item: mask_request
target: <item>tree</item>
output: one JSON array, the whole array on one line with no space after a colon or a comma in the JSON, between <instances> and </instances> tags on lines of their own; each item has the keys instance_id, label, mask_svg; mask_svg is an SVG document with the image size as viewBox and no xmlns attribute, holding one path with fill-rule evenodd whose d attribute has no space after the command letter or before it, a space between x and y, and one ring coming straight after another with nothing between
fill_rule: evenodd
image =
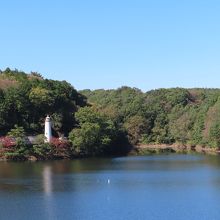
<instances>
[{"instance_id":1,"label":"tree","mask_svg":"<svg viewBox=\"0 0 220 220\"><path fill-rule=\"evenodd\" d=\"M211 126L209 135L210 141L211 144L212 142L212 146L217 147L219 148L220 146L220 123L218 122L216 122Z\"/></svg>"},{"instance_id":2,"label":"tree","mask_svg":"<svg viewBox=\"0 0 220 220\"><path fill-rule=\"evenodd\" d=\"M84 107L86 108L81 108L75 115L76 119L79 123L79 127L72 130L69 135L69 138L73 145L73 148L78 152L85 155L95 155L104 154L105 150L106 152L113 142L116 134L115 133L115 129L116 129L113 122L112 121L101 114L93 108L89 107Z\"/></svg>"},{"instance_id":3,"label":"tree","mask_svg":"<svg viewBox=\"0 0 220 220\"><path fill-rule=\"evenodd\" d=\"M141 139L143 134L147 134L148 133L150 128L149 124L147 120L141 116L135 115L137 116L133 116L127 120L124 124L124 128L126 129L128 135L128 139L131 144L134 145L138 144L139 143Z\"/></svg>"},{"instance_id":4,"label":"tree","mask_svg":"<svg viewBox=\"0 0 220 220\"><path fill-rule=\"evenodd\" d=\"M25 138L25 132L23 127L19 127L18 125L15 125L14 128L9 131L8 134L9 137L18 138Z\"/></svg>"},{"instance_id":5,"label":"tree","mask_svg":"<svg viewBox=\"0 0 220 220\"><path fill-rule=\"evenodd\" d=\"M63 123L63 115L60 113L54 113L51 115L52 123L53 121L52 125L53 129L57 132L60 137L61 135L61 134Z\"/></svg>"},{"instance_id":6,"label":"tree","mask_svg":"<svg viewBox=\"0 0 220 220\"><path fill-rule=\"evenodd\" d=\"M29 154L31 149L29 144L26 138L25 137L25 133L23 127L18 127L20 126L15 125L15 127L8 132L8 136L12 138L15 138L15 144L13 148L13 151L7 152L5 154L6 156L14 158L23 158L28 157Z\"/></svg>"}]
</instances>

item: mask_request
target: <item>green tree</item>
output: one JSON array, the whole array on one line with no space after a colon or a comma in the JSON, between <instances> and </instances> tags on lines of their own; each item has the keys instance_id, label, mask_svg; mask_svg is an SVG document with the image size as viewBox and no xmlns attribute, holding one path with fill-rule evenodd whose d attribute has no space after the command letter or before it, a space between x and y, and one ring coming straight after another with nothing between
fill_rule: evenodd
<instances>
[{"instance_id":1,"label":"green tree","mask_svg":"<svg viewBox=\"0 0 220 220\"><path fill-rule=\"evenodd\" d=\"M11 152L4 154L7 156L14 158L23 158L28 157L31 150L31 148L27 141L27 139L25 137L25 133L23 127L18 127L20 126L15 125L15 127L8 132L8 136L15 139L15 143L14 150Z\"/></svg>"},{"instance_id":2,"label":"green tree","mask_svg":"<svg viewBox=\"0 0 220 220\"><path fill-rule=\"evenodd\" d=\"M82 108L76 113L75 117L79 124L79 128L76 128L71 131L69 135L69 139L70 139L73 145L73 147L76 151L86 155L95 155L104 154L112 144L116 135L115 132L116 127L115 129L114 123L103 115L99 113L96 109L88 107L84 107L86 108Z\"/></svg>"},{"instance_id":3,"label":"green tree","mask_svg":"<svg viewBox=\"0 0 220 220\"><path fill-rule=\"evenodd\" d=\"M216 122L211 126L209 136L211 145L214 147L218 147L219 149L220 145L220 123L218 122Z\"/></svg>"},{"instance_id":4,"label":"green tree","mask_svg":"<svg viewBox=\"0 0 220 220\"><path fill-rule=\"evenodd\" d=\"M25 138L25 132L23 127L19 127L18 125L15 125L14 128L9 131L7 135L10 137L15 138Z\"/></svg>"}]
</instances>

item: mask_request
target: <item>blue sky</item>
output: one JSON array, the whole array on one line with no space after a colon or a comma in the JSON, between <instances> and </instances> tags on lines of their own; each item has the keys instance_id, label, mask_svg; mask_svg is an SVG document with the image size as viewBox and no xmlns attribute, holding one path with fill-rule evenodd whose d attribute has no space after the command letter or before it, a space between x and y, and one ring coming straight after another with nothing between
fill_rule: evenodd
<instances>
[{"instance_id":1,"label":"blue sky","mask_svg":"<svg viewBox=\"0 0 220 220\"><path fill-rule=\"evenodd\" d=\"M152 89L164 87L220 87L220 2L215 0L104 0L8 0L1 0L0 5L0 70L8 67L26 71L37 71L47 78L69 81L72 85L78 89L116 88L125 85L139 88L145 91Z\"/></svg>"}]
</instances>

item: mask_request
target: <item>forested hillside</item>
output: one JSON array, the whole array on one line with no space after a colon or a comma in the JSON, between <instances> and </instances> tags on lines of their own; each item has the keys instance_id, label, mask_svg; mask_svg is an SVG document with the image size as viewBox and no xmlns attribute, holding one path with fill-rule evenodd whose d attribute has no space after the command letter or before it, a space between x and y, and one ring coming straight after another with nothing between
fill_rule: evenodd
<instances>
[{"instance_id":1,"label":"forested hillside","mask_svg":"<svg viewBox=\"0 0 220 220\"><path fill-rule=\"evenodd\" d=\"M71 131L75 125L75 121L73 115L78 109L78 108L86 105L86 99L73 88L70 84L65 81L58 81L45 79L39 74L33 72L29 74L15 70L11 70L8 68L4 71L0 71L0 131L1 135L5 134L16 125L22 126L27 133L34 134L38 134L43 132L45 116L48 114L52 117L54 124L54 131L57 135L62 133L67 135L69 131Z\"/></svg>"},{"instance_id":2,"label":"forested hillside","mask_svg":"<svg viewBox=\"0 0 220 220\"><path fill-rule=\"evenodd\" d=\"M120 129L122 129L126 133L130 143L133 144L146 144L150 143L159 144L163 143L168 144L177 143L195 145L201 145L213 147L220 147L220 89L185 89L179 88L154 90L144 93L135 88L123 87L116 90L94 90L96 91L85 90L80 92L87 97L90 104L96 106L102 113L107 115L112 118Z\"/></svg>"},{"instance_id":3,"label":"forested hillside","mask_svg":"<svg viewBox=\"0 0 220 220\"><path fill-rule=\"evenodd\" d=\"M14 155L27 158L34 155L35 157L44 159L58 157L64 158L78 155L89 156L94 155L126 154L134 145L151 144L171 144L176 143L185 145L186 144L193 146L198 145L216 148L220 147L220 89L186 89L178 88L153 90L145 93L138 89L127 87L122 87L116 90L90 90L76 91L72 85L65 81L58 81L45 79L38 73L33 72L28 74L17 70L10 70L8 67L5 71L0 71L0 135L2 136L0 146L0 158ZM69 137L68 143L53 139L53 143L45 144L43 138L31 146L26 144L24 140L25 136L30 135L36 136L44 133L44 121L47 114L51 116L53 123L53 131L54 137L64 136ZM11 142L11 138L16 138L16 143Z\"/></svg>"}]
</instances>

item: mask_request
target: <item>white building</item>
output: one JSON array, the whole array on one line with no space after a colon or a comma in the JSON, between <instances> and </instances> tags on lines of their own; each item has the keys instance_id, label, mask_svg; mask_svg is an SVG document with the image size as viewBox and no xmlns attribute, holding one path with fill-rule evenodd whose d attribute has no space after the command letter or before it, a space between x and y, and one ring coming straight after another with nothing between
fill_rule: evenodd
<instances>
[{"instance_id":1,"label":"white building","mask_svg":"<svg viewBox=\"0 0 220 220\"><path fill-rule=\"evenodd\" d=\"M48 115L45 120L45 142L48 143L51 141L52 137L52 124L51 119Z\"/></svg>"}]
</instances>

